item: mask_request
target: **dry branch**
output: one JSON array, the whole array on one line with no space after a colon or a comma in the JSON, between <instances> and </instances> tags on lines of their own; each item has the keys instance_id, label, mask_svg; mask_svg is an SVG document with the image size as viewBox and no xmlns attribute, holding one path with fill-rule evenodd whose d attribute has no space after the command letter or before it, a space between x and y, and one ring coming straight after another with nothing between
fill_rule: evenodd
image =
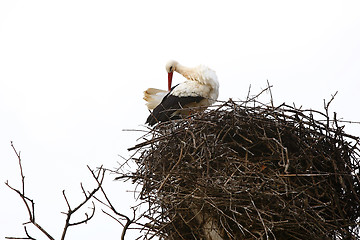
<instances>
[{"instance_id":1,"label":"dry branch","mask_svg":"<svg viewBox=\"0 0 360 240\"><path fill-rule=\"evenodd\" d=\"M69 227L79 225L87 222L92 219L95 213L95 206L93 201L90 215L85 212L85 217L83 220L75 222L70 222L72 216L80 209L90 200L94 197L94 194L102 188L102 186L105 174L105 169L100 167L97 175L88 167L97 183L97 187L90 192L85 190L81 183L81 188L84 195L84 200L78 204L75 208L71 208L70 204L63 189L63 195L69 210L65 213L66 217L65 225L62 234L61 239L64 240ZM28 213L29 218L29 222L24 223L24 225L31 223L45 235L47 239L54 240L54 238L36 221L35 216L35 205L33 200L28 197L25 193L25 176L24 176L20 153L15 148L11 141L11 145L18 159L18 163L20 168L21 183L21 191L11 186L8 182L4 182L9 188L17 193L23 201ZM27 230L26 226L24 226L26 237L6 237L6 239L34 239Z\"/></svg>"},{"instance_id":2,"label":"dry branch","mask_svg":"<svg viewBox=\"0 0 360 240\"><path fill-rule=\"evenodd\" d=\"M100 200L97 196L92 196L99 202L108 208L116 215L122 219L120 220L116 217L102 209L103 213L104 213L110 217L115 220L121 225L122 225L123 229L120 240L125 240L125 235L131 224L136 223L136 217L135 219L136 214L135 214L137 209L135 207L133 210L133 218L131 219L127 216L119 212L114 206L106 193L106 192L103 187L101 181L100 183L98 177L96 177L95 172L88 167L93 177L98 183L100 187L101 192L105 199L105 201ZM120 221L122 220L126 220L126 221L125 225Z\"/></svg>"},{"instance_id":3,"label":"dry branch","mask_svg":"<svg viewBox=\"0 0 360 240\"><path fill-rule=\"evenodd\" d=\"M25 177L23 171L21 160L20 152L18 152L13 144L13 142L11 142L11 146L17 157L20 170L21 181L22 183L21 187L21 191L12 187L8 182L8 181L5 183L9 188L17 193L20 197L24 203L25 206L28 212L29 220L28 224L29 223L31 223L45 235L48 239L53 240L55 239L39 224L38 223L35 218L35 210L34 201L25 195ZM26 226L24 226L24 228L27 238L20 238L6 237L6 239L34 239L29 234L26 228Z\"/></svg>"}]
</instances>

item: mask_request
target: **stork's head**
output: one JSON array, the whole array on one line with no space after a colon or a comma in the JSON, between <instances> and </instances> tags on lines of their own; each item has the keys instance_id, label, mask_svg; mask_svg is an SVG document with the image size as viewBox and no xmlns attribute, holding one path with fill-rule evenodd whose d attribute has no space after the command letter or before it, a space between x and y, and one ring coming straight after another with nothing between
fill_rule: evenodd
<instances>
[{"instance_id":1,"label":"stork's head","mask_svg":"<svg viewBox=\"0 0 360 240\"><path fill-rule=\"evenodd\" d=\"M172 83L173 72L176 71L176 68L178 64L179 63L173 60L170 60L166 65L166 70L168 73L168 89L170 92Z\"/></svg>"}]
</instances>

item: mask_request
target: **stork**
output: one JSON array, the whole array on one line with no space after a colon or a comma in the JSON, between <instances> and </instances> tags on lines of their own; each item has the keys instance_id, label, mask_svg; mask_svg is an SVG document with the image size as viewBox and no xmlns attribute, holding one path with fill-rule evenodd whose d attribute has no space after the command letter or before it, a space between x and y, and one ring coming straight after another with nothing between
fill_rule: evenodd
<instances>
[{"instance_id":1,"label":"stork","mask_svg":"<svg viewBox=\"0 0 360 240\"><path fill-rule=\"evenodd\" d=\"M159 122L163 122L172 119L177 119L189 115L190 111L189 108L200 107L206 108L211 105L217 100L219 91L219 85L215 71L207 67L202 65L192 68L186 67L171 59L166 65L166 70L168 73L168 91L151 88L147 89L144 93L144 98L147 102L147 106L149 110L153 110L145 122L151 126ZM173 87L172 86L172 80L174 71L180 73L188 80Z\"/></svg>"}]
</instances>

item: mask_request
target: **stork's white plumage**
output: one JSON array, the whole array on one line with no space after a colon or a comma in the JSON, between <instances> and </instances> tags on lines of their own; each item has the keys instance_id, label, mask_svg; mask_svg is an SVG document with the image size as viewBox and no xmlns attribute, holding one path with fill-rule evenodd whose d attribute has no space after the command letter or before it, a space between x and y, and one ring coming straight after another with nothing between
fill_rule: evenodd
<instances>
[{"instance_id":1,"label":"stork's white plumage","mask_svg":"<svg viewBox=\"0 0 360 240\"><path fill-rule=\"evenodd\" d=\"M166 69L168 73L168 91L150 88L144 92L144 99L148 102L147 105L150 110L153 109L153 112L148 117L146 122L151 126L159 122L167 121L171 119L176 119L182 116L185 116L189 114L189 108L194 107L207 107L213 104L217 100L219 91L219 85L215 71L214 71L207 67L202 65L194 68L189 68L181 65L175 61L169 61L166 65ZM180 73L188 80L171 88L173 73L174 71Z\"/></svg>"}]
</instances>

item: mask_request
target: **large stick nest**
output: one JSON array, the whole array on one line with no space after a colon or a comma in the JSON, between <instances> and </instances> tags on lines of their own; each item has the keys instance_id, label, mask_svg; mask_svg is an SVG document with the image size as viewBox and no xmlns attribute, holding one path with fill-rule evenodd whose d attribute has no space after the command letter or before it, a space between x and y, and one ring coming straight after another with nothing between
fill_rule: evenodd
<instances>
[{"instance_id":1,"label":"large stick nest","mask_svg":"<svg viewBox=\"0 0 360 240\"><path fill-rule=\"evenodd\" d=\"M140 155L135 159L138 169L130 174L133 181L141 185L140 199L149 206L145 215L151 222L143 226L147 231L146 238L157 236L163 239L212 239L207 232L215 231L219 239L354 239L359 236L360 202L360 178L359 139L345 133L338 120L328 116L328 105L325 105L325 113L311 110L302 110L283 104L277 107L260 103L255 101L237 102L230 100L202 113L198 113L189 118L158 124L143 137L147 140L131 149L138 149ZM321 118L316 120L314 116Z\"/></svg>"}]
</instances>

